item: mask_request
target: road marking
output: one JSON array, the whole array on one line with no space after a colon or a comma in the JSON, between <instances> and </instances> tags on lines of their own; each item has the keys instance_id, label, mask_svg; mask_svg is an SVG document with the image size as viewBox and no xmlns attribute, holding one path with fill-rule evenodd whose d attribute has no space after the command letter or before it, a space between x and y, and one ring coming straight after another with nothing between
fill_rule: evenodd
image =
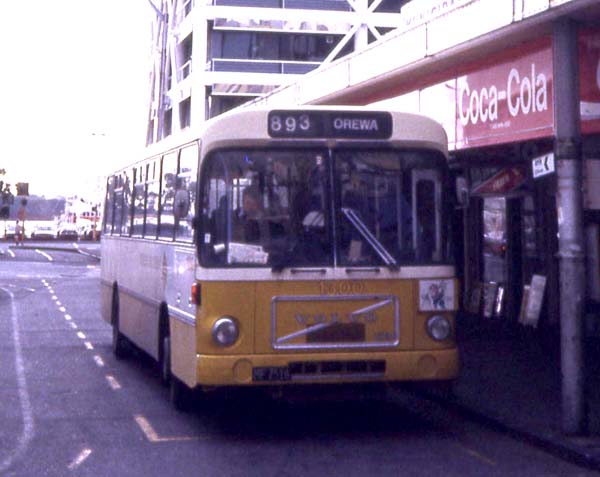
<instances>
[{"instance_id":1,"label":"road marking","mask_svg":"<svg viewBox=\"0 0 600 477\"><path fill-rule=\"evenodd\" d=\"M70 324L71 328L76 329L78 328L77 324L71 321Z\"/></svg>"},{"instance_id":2,"label":"road marking","mask_svg":"<svg viewBox=\"0 0 600 477\"><path fill-rule=\"evenodd\" d=\"M183 436L161 437L159 436L150 423L144 416L137 414L139 415L134 415L134 419L148 440L153 443L167 442L182 441L187 441L200 440L200 437L196 436Z\"/></svg>"},{"instance_id":3,"label":"road marking","mask_svg":"<svg viewBox=\"0 0 600 477\"><path fill-rule=\"evenodd\" d=\"M10 258L14 258L16 257L15 253L12 250L8 249L7 248L7 253L12 257Z\"/></svg>"},{"instance_id":4,"label":"road marking","mask_svg":"<svg viewBox=\"0 0 600 477\"><path fill-rule=\"evenodd\" d=\"M119 382L111 375L106 375L106 379L108 383L112 390L116 390L121 389L121 386Z\"/></svg>"},{"instance_id":5,"label":"road marking","mask_svg":"<svg viewBox=\"0 0 600 477\"><path fill-rule=\"evenodd\" d=\"M64 316L67 321L70 321L72 319L71 315L67 314L64 315Z\"/></svg>"},{"instance_id":6,"label":"road marking","mask_svg":"<svg viewBox=\"0 0 600 477\"><path fill-rule=\"evenodd\" d=\"M51 299L54 301L57 301L58 299L59 298L55 295L52 295Z\"/></svg>"},{"instance_id":7,"label":"road marking","mask_svg":"<svg viewBox=\"0 0 600 477\"><path fill-rule=\"evenodd\" d=\"M68 470L73 470L80 466L91 454L92 450L88 448L82 450L78 456L68 465Z\"/></svg>"},{"instance_id":8,"label":"road marking","mask_svg":"<svg viewBox=\"0 0 600 477\"><path fill-rule=\"evenodd\" d=\"M49 255L43 251L38 249L35 249L35 252L41 255L49 261L52 262L53 260L53 258Z\"/></svg>"},{"instance_id":9,"label":"road marking","mask_svg":"<svg viewBox=\"0 0 600 477\"><path fill-rule=\"evenodd\" d=\"M16 447L4 460L0 462L0 473L4 472L12 465L14 461L22 457L26 453L29 443L33 438L35 429L32 409L27 386L18 325L18 317L16 305L13 294L8 289L0 288L9 295L11 303L11 318L13 330L13 339L15 351L15 365L17 377L19 399L21 404L23 423L21 436L20 434Z\"/></svg>"},{"instance_id":10,"label":"road marking","mask_svg":"<svg viewBox=\"0 0 600 477\"><path fill-rule=\"evenodd\" d=\"M98 367L102 367L104 366L104 362L100 356L95 354L93 358Z\"/></svg>"},{"instance_id":11,"label":"road marking","mask_svg":"<svg viewBox=\"0 0 600 477\"><path fill-rule=\"evenodd\" d=\"M87 349L89 350L93 350L94 348L91 342L87 341L84 344Z\"/></svg>"},{"instance_id":12,"label":"road marking","mask_svg":"<svg viewBox=\"0 0 600 477\"><path fill-rule=\"evenodd\" d=\"M62 305L59 309L59 311L64 312L62 313L66 312L66 308L63 306Z\"/></svg>"},{"instance_id":13,"label":"road marking","mask_svg":"<svg viewBox=\"0 0 600 477\"><path fill-rule=\"evenodd\" d=\"M57 306L61 307L62 305L62 303L58 300L57 299L56 304Z\"/></svg>"},{"instance_id":14,"label":"road marking","mask_svg":"<svg viewBox=\"0 0 600 477\"><path fill-rule=\"evenodd\" d=\"M491 466L497 466L496 462L480 453L460 443L456 444L467 453L473 457Z\"/></svg>"},{"instance_id":15,"label":"road marking","mask_svg":"<svg viewBox=\"0 0 600 477\"><path fill-rule=\"evenodd\" d=\"M79 331L78 333L77 331L77 336L81 339L86 339L86 335L83 332Z\"/></svg>"}]
</instances>

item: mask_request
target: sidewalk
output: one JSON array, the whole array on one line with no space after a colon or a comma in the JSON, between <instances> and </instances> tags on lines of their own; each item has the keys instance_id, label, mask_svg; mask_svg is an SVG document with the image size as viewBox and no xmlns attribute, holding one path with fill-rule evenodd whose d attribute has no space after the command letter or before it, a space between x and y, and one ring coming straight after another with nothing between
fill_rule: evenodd
<instances>
[{"instance_id":1,"label":"sidewalk","mask_svg":"<svg viewBox=\"0 0 600 477\"><path fill-rule=\"evenodd\" d=\"M586 386L589 422L589 433L585 436L565 436L561 431L561 401L560 342L558 336L545 335L534 329L516 324L509 328L496 321L460 317L458 338L463 368L451 397L435 395L451 402L461 410L555 453L586 466L600 471L600 340L586 342Z\"/></svg>"}]
</instances>

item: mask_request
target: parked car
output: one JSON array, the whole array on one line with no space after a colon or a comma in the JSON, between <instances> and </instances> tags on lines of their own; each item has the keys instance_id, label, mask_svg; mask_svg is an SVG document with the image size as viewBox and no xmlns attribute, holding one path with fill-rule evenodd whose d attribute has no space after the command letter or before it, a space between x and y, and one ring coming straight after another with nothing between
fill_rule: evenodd
<instances>
[{"instance_id":1,"label":"parked car","mask_svg":"<svg viewBox=\"0 0 600 477\"><path fill-rule=\"evenodd\" d=\"M60 240L78 240L79 236L77 228L75 224L71 223L63 223L59 225L57 233L56 238Z\"/></svg>"},{"instance_id":2,"label":"parked car","mask_svg":"<svg viewBox=\"0 0 600 477\"><path fill-rule=\"evenodd\" d=\"M15 222L6 222L5 227L5 238L8 239L13 239L15 235L16 226Z\"/></svg>"},{"instance_id":3,"label":"parked car","mask_svg":"<svg viewBox=\"0 0 600 477\"><path fill-rule=\"evenodd\" d=\"M31 237L33 239L55 239L57 236L57 226L53 223L46 222L37 224L32 232Z\"/></svg>"}]
</instances>

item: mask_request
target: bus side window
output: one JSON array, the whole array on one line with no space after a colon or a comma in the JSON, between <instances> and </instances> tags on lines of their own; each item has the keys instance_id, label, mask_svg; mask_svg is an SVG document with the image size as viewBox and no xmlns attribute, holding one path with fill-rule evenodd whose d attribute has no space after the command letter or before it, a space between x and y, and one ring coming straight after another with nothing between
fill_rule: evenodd
<instances>
[{"instance_id":1,"label":"bus side window","mask_svg":"<svg viewBox=\"0 0 600 477\"><path fill-rule=\"evenodd\" d=\"M146 208L145 219L144 237L149 238L156 238L158 230L158 225L160 182L160 162L157 159L148 165Z\"/></svg>"},{"instance_id":2,"label":"bus side window","mask_svg":"<svg viewBox=\"0 0 600 477\"><path fill-rule=\"evenodd\" d=\"M132 210L131 206L132 194L132 189L131 172L129 171L123 174L123 211L122 222L120 231L121 235L126 236L130 235L131 228Z\"/></svg>"},{"instance_id":3,"label":"bus side window","mask_svg":"<svg viewBox=\"0 0 600 477\"><path fill-rule=\"evenodd\" d=\"M104 224L103 231L106 235L112 233L114 212L114 193L116 177L112 176L107 179L107 189L105 201L104 212Z\"/></svg>"},{"instance_id":4,"label":"bus side window","mask_svg":"<svg viewBox=\"0 0 600 477\"><path fill-rule=\"evenodd\" d=\"M173 240L174 236L174 226L175 222L174 213L174 205L176 189L177 171L177 154L173 153L163 157L162 174L162 181L161 204L160 218L159 235L160 239Z\"/></svg>"},{"instance_id":5,"label":"bus side window","mask_svg":"<svg viewBox=\"0 0 600 477\"><path fill-rule=\"evenodd\" d=\"M120 176L116 176L116 186L114 192L114 204L113 227L112 235L119 235L121 230L124 206L123 201L123 178Z\"/></svg>"},{"instance_id":6,"label":"bus side window","mask_svg":"<svg viewBox=\"0 0 600 477\"><path fill-rule=\"evenodd\" d=\"M175 239L183 241L190 242L193 240L193 220L195 212L197 176L198 156L198 146L194 145L182 149L180 153L179 168L176 183L176 190L174 200Z\"/></svg>"},{"instance_id":7,"label":"bus side window","mask_svg":"<svg viewBox=\"0 0 600 477\"><path fill-rule=\"evenodd\" d=\"M137 236L141 236L143 232L144 226L145 212L146 190L145 174L144 173L145 166L141 166L136 169L133 200L133 220L132 235Z\"/></svg>"}]
</instances>

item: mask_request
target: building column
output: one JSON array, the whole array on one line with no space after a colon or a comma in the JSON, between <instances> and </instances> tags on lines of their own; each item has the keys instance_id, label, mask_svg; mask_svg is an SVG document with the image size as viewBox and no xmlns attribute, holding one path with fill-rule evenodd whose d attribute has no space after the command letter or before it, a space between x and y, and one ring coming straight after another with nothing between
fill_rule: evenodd
<instances>
[{"instance_id":1,"label":"building column","mask_svg":"<svg viewBox=\"0 0 600 477\"><path fill-rule=\"evenodd\" d=\"M557 195L557 209L559 237L560 307L562 418L562 431L566 434L583 434L587 426L585 409L583 343L583 309L585 297L585 245L583 229L582 170L579 102L579 90L577 28L572 21L566 19L557 21L554 27L553 42L555 147L558 186Z\"/></svg>"}]
</instances>

